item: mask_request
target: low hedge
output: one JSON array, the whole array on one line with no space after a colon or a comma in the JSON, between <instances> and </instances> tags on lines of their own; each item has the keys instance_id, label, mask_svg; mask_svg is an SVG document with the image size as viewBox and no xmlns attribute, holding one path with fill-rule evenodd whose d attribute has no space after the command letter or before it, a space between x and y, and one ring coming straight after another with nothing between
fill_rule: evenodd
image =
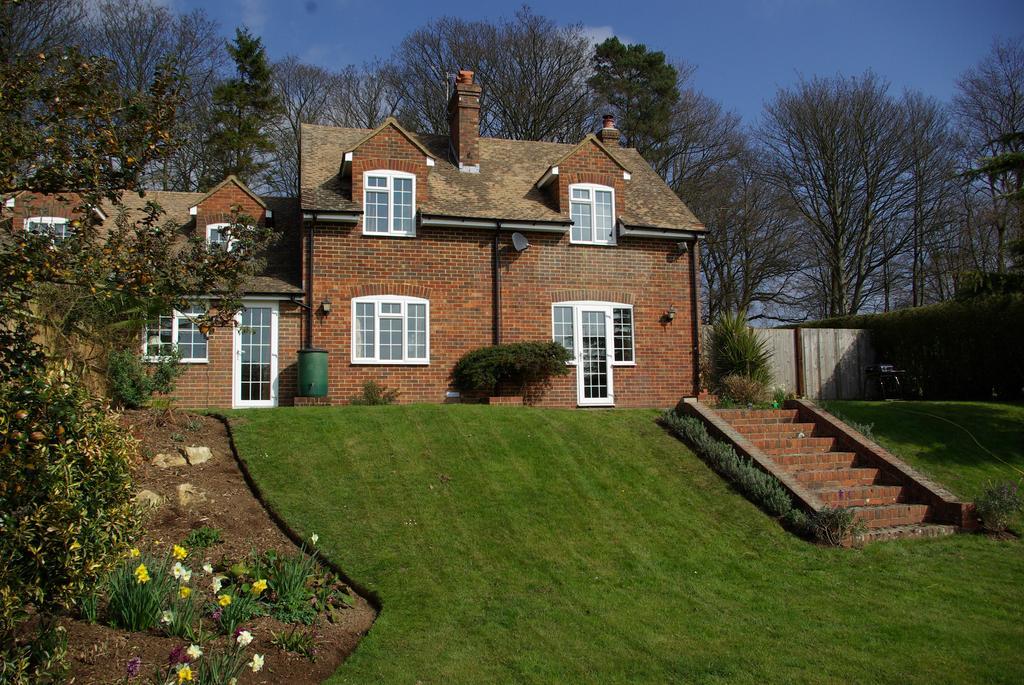
<instances>
[{"instance_id":1,"label":"low hedge","mask_svg":"<svg viewBox=\"0 0 1024 685\"><path fill-rule=\"evenodd\" d=\"M829 328L853 328L869 330L879 360L906 370L917 382L926 399L1018 399L1024 396L1024 295L1013 295L997 295L890 312L828 319L804 324L808 327Z\"/></svg>"},{"instance_id":2,"label":"low hedge","mask_svg":"<svg viewBox=\"0 0 1024 685\"><path fill-rule=\"evenodd\" d=\"M698 418L680 416L672 411L662 414L661 423L690 445L698 455L745 496L768 513L779 518L786 528L803 537L816 539L830 545L840 545L851 533L855 534L859 532L852 510L844 508L825 508L820 511L809 514L795 505L790 494L775 477L759 468L748 458L741 456L728 444L713 437Z\"/></svg>"},{"instance_id":3,"label":"low hedge","mask_svg":"<svg viewBox=\"0 0 1024 685\"><path fill-rule=\"evenodd\" d=\"M528 385L546 382L552 376L568 374L570 369L566 364L572 356L562 344L554 342L520 342L478 348L464 355L456 364L452 373L453 384L462 392L493 395L498 388L511 387L522 393Z\"/></svg>"}]
</instances>

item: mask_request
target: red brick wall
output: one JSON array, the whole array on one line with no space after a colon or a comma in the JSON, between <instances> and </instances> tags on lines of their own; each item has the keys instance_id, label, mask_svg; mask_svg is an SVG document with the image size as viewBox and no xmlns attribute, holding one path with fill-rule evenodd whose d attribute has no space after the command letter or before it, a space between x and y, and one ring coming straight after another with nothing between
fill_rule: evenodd
<instances>
[{"instance_id":1,"label":"red brick wall","mask_svg":"<svg viewBox=\"0 0 1024 685\"><path fill-rule=\"evenodd\" d=\"M428 198L429 191L426 180L428 170L425 153L410 142L399 130L392 126L388 126L380 131L377 135L366 141L354 151L351 165L352 181L352 198L362 204L363 194L363 174L367 171L386 169L411 173L416 176L416 203L421 202Z\"/></svg>"},{"instance_id":2,"label":"red brick wall","mask_svg":"<svg viewBox=\"0 0 1024 685\"><path fill-rule=\"evenodd\" d=\"M620 214L624 207L625 196L628 192L628 183L623 180L623 169L615 162L593 141L589 141L574 154L559 163L559 174L557 178L558 209L568 219L570 210L569 189L570 185L578 183L592 183L612 187L615 192L616 216Z\"/></svg>"},{"instance_id":3,"label":"red brick wall","mask_svg":"<svg viewBox=\"0 0 1024 685\"><path fill-rule=\"evenodd\" d=\"M59 195L48 195L28 193L22 193L15 198L15 206L11 209L4 208L4 215L12 218L11 228L15 232L23 231L25 218L37 216L61 217L71 219L77 218L77 214L71 210L81 202L80 196L75 193L70 193Z\"/></svg>"},{"instance_id":4,"label":"red brick wall","mask_svg":"<svg viewBox=\"0 0 1024 685\"><path fill-rule=\"evenodd\" d=\"M363 237L361 226L320 226L316 227L314 304L330 297L333 303L332 314L315 316L314 344L329 350L329 395L335 404L346 402L359 393L365 380L373 380L401 392L400 402L444 402L451 370L461 354L492 342L492 233L486 231L419 227L416 239ZM568 235L530 233L530 250L516 254L507 233L501 238L502 341L551 340L551 304L556 301L588 299L634 303L636 367L614 367L616 406L672 406L681 396L693 394L692 315L688 259L674 257L674 241L626 239L617 247L570 245ZM352 365L351 361L352 297L370 294L393 294L423 297L430 300L430 366ZM575 367L569 376L557 378L536 403L553 406L576 406ZM678 312L674 322L662 325L660 316L673 304Z\"/></svg>"},{"instance_id":5,"label":"red brick wall","mask_svg":"<svg viewBox=\"0 0 1024 685\"><path fill-rule=\"evenodd\" d=\"M239 207L242 215L247 215L257 220L258 225L263 225L265 221L265 209L254 199L237 185L233 183L228 183L221 188L213 195L203 201L197 208L195 228L199 236L205 239L207 225L215 223L230 223L232 219L232 208Z\"/></svg>"}]
</instances>

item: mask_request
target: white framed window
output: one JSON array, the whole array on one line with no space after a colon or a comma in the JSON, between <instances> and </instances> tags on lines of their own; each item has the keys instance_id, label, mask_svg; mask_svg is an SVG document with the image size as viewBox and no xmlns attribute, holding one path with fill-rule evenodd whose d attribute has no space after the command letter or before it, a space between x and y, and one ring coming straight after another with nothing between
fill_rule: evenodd
<instances>
[{"instance_id":1,"label":"white framed window","mask_svg":"<svg viewBox=\"0 0 1024 685\"><path fill-rule=\"evenodd\" d=\"M555 302L552 306L552 326L553 340L563 345L574 355L568 364L577 364L577 352L580 348L579 334L581 330L581 311L604 311L611 319L609 348L613 350L612 366L632 366L636 364L635 354L633 306L627 304L592 301Z\"/></svg>"},{"instance_id":2,"label":"white framed window","mask_svg":"<svg viewBox=\"0 0 1024 685\"><path fill-rule=\"evenodd\" d=\"M208 246L212 249L220 249L228 251L232 251L237 243L237 239L231 236L231 224L227 223L215 223L206 225L206 241Z\"/></svg>"},{"instance_id":3,"label":"white framed window","mask_svg":"<svg viewBox=\"0 0 1024 685\"><path fill-rule=\"evenodd\" d=\"M71 236L73 232L68 218L47 216L37 216L24 219L24 229L28 232L40 235L47 235L57 242L62 241Z\"/></svg>"},{"instance_id":4,"label":"white framed window","mask_svg":"<svg viewBox=\"0 0 1024 685\"><path fill-rule=\"evenodd\" d=\"M388 235L409 237L415 235L415 208L416 178L414 174L389 170L366 171L363 177L364 199L363 235Z\"/></svg>"},{"instance_id":5,"label":"white framed window","mask_svg":"<svg viewBox=\"0 0 1024 685\"><path fill-rule=\"evenodd\" d=\"M570 215L572 222L570 242L584 244L615 245L615 215L614 188L595 184L574 184L569 186L570 202Z\"/></svg>"},{"instance_id":6,"label":"white framed window","mask_svg":"<svg viewBox=\"0 0 1024 685\"><path fill-rule=\"evenodd\" d=\"M174 310L171 315L162 315L155 321L147 325L144 331L143 346L143 358L148 361L159 361L177 351L180 363L204 363L208 361L208 338L200 329L196 322L198 318L206 313L205 306L193 305L184 311Z\"/></svg>"},{"instance_id":7,"label":"white framed window","mask_svg":"<svg viewBox=\"0 0 1024 685\"><path fill-rule=\"evenodd\" d=\"M429 301L421 298L390 295L375 295L352 299L352 341L351 360L353 364L429 364Z\"/></svg>"}]
</instances>

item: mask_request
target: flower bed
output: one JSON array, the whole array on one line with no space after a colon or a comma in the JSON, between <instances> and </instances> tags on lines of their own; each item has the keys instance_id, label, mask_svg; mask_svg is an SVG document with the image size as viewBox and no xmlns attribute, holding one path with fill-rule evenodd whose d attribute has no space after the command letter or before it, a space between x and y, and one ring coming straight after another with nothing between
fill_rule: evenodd
<instances>
[{"instance_id":1,"label":"flower bed","mask_svg":"<svg viewBox=\"0 0 1024 685\"><path fill-rule=\"evenodd\" d=\"M277 528L248 488L232 455L225 428L216 418L136 412L125 418L142 442L145 455L134 474L141 501L148 507L142 534L114 572L81 605L78 618L65 620L73 674L76 683L231 683L317 683L329 676L356 645L376 617L373 608L320 562L314 533L300 550ZM192 445L209 447L210 457L181 460L172 457Z\"/></svg>"}]
</instances>

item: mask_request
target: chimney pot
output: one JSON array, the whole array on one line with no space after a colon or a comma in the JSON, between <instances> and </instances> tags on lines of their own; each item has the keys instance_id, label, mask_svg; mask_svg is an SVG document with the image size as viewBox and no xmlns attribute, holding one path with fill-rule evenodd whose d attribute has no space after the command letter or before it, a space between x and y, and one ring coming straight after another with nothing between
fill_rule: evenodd
<instances>
[{"instance_id":1,"label":"chimney pot","mask_svg":"<svg viewBox=\"0 0 1024 685\"><path fill-rule=\"evenodd\" d=\"M470 70L459 70L457 77L457 82L463 84L472 84L474 77L474 71Z\"/></svg>"},{"instance_id":2,"label":"chimney pot","mask_svg":"<svg viewBox=\"0 0 1024 685\"><path fill-rule=\"evenodd\" d=\"M603 128L615 128L615 116L612 114L605 114L603 117Z\"/></svg>"},{"instance_id":3,"label":"chimney pot","mask_svg":"<svg viewBox=\"0 0 1024 685\"><path fill-rule=\"evenodd\" d=\"M615 126L615 116L612 114L605 114L603 117L603 126L596 134L598 139L606 146L618 146L620 139L620 132Z\"/></svg>"}]
</instances>

